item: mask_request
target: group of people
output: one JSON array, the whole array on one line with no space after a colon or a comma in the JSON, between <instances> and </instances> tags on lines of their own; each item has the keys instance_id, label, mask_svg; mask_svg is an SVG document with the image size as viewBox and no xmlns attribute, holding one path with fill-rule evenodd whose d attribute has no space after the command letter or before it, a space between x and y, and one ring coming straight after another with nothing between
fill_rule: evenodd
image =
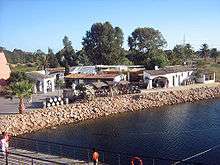
<instances>
[{"instance_id":1,"label":"group of people","mask_svg":"<svg viewBox=\"0 0 220 165\"><path fill-rule=\"evenodd\" d=\"M1 149L0 153L1 157L6 158L6 157L8 153L9 143L11 136L9 133L3 132L2 135L3 136L0 142L0 148L1 146L0 150Z\"/></svg>"}]
</instances>

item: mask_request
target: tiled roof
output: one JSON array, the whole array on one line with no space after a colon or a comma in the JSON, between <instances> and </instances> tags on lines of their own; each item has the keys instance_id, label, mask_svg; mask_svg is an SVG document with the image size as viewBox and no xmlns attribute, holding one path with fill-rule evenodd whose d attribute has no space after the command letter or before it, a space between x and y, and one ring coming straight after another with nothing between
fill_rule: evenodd
<instances>
[{"instance_id":1,"label":"tiled roof","mask_svg":"<svg viewBox=\"0 0 220 165\"><path fill-rule=\"evenodd\" d=\"M193 71L195 68L188 66L168 66L170 67L160 68L158 69L160 70L145 70L145 72L153 76L158 75L163 75L167 74L180 72Z\"/></svg>"},{"instance_id":2,"label":"tiled roof","mask_svg":"<svg viewBox=\"0 0 220 165\"><path fill-rule=\"evenodd\" d=\"M74 79L113 79L119 74L106 74L102 73L104 74L70 74L66 76L65 77L65 78Z\"/></svg>"},{"instance_id":3,"label":"tiled roof","mask_svg":"<svg viewBox=\"0 0 220 165\"><path fill-rule=\"evenodd\" d=\"M59 67L55 68L46 68L48 72L49 71L50 73L63 72L65 71L65 68L63 67Z\"/></svg>"}]
</instances>

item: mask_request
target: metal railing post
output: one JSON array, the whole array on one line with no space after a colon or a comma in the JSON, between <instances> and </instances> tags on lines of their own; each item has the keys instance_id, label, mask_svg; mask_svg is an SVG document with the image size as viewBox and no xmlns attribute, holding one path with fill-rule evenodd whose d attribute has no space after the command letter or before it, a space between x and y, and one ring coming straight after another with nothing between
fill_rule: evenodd
<instances>
[{"instance_id":1,"label":"metal railing post","mask_svg":"<svg viewBox=\"0 0 220 165\"><path fill-rule=\"evenodd\" d=\"M31 165L34 165L34 159L32 157Z\"/></svg>"},{"instance_id":2,"label":"metal railing post","mask_svg":"<svg viewBox=\"0 0 220 165\"><path fill-rule=\"evenodd\" d=\"M103 151L103 163L105 163L105 153Z\"/></svg>"},{"instance_id":3,"label":"metal railing post","mask_svg":"<svg viewBox=\"0 0 220 165\"><path fill-rule=\"evenodd\" d=\"M5 154L6 158L6 165L8 165L8 154L6 150L6 156Z\"/></svg>"},{"instance_id":4,"label":"metal railing post","mask_svg":"<svg viewBox=\"0 0 220 165\"><path fill-rule=\"evenodd\" d=\"M90 150L87 150L87 155L88 163L89 165L90 155Z\"/></svg>"},{"instance_id":5,"label":"metal railing post","mask_svg":"<svg viewBox=\"0 0 220 165\"><path fill-rule=\"evenodd\" d=\"M39 152L38 142L39 141L35 140L36 150L36 152Z\"/></svg>"},{"instance_id":6,"label":"metal railing post","mask_svg":"<svg viewBox=\"0 0 220 165\"><path fill-rule=\"evenodd\" d=\"M152 165L155 165L155 159L153 157L153 160Z\"/></svg>"},{"instance_id":7,"label":"metal railing post","mask_svg":"<svg viewBox=\"0 0 220 165\"><path fill-rule=\"evenodd\" d=\"M63 148L61 144L60 147L60 155L63 156L63 153L62 148Z\"/></svg>"},{"instance_id":8,"label":"metal railing post","mask_svg":"<svg viewBox=\"0 0 220 165\"><path fill-rule=\"evenodd\" d=\"M120 165L121 164L120 155L119 153L118 155L118 165Z\"/></svg>"}]
</instances>

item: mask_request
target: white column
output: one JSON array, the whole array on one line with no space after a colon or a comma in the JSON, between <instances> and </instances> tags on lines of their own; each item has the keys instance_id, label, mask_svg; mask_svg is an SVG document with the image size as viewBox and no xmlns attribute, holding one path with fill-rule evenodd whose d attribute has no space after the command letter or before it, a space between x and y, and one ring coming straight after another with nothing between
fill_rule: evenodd
<instances>
[{"instance_id":1,"label":"white column","mask_svg":"<svg viewBox=\"0 0 220 165\"><path fill-rule=\"evenodd\" d=\"M213 78L213 79L215 83L216 75L214 71Z\"/></svg>"},{"instance_id":2,"label":"white column","mask_svg":"<svg viewBox=\"0 0 220 165\"><path fill-rule=\"evenodd\" d=\"M37 92L37 88L36 83L33 88L33 93L36 94Z\"/></svg>"},{"instance_id":3,"label":"white column","mask_svg":"<svg viewBox=\"0 0 220 165\"><path fill-rule=\"evenodd\" d=\"M45 80L43 80L43 93L47 93L47 81Z\"/></svg>"},{"instance_id":4,"label":"white column","mask_svg":"<svg viewBox=\"0 0 220 165\"><path fill-rule=\"evenodd\" d=\"M55 90L55 79L51 79L52 91L53 93Z\"/></svg>"},{"instance_id":5,"label":"white column","mask_svg":"<svg viewBox=\"0 0 220 165\"><path fill-rule=\"evenodd\" d=\"M41 80L39 83L39 91L42 92L43 90L43 82Z\"/></svg>"},{"instance_id":6,"label":"white column","mask_svg":"<svg viewBox=\"0 0 220 165\"><path fill-rule=\"evenodd\" d=\"M148 81L148 85L147 89L152 89L152 79L149 79Z\"/></svg>"}]
</instances>

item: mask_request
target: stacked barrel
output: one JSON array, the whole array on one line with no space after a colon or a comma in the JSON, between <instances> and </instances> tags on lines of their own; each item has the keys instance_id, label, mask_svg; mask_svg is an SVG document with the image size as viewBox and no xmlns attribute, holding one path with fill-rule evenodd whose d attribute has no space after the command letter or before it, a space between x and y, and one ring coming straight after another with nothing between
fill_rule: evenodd
<instances>
[{"instance_id":1,"label":"stacked barrel","mask_svg":"<svg viewBox=\"0 0 220 165\"><path fill-rule=\"evenodd\" d=\"M68 98L63 98L59 96L55 96L55 97L46 98L46 100L44 104L44 107L48 107L57 106L65 104L68 104L69 103Z\"/></svg>"}]
</instances>

